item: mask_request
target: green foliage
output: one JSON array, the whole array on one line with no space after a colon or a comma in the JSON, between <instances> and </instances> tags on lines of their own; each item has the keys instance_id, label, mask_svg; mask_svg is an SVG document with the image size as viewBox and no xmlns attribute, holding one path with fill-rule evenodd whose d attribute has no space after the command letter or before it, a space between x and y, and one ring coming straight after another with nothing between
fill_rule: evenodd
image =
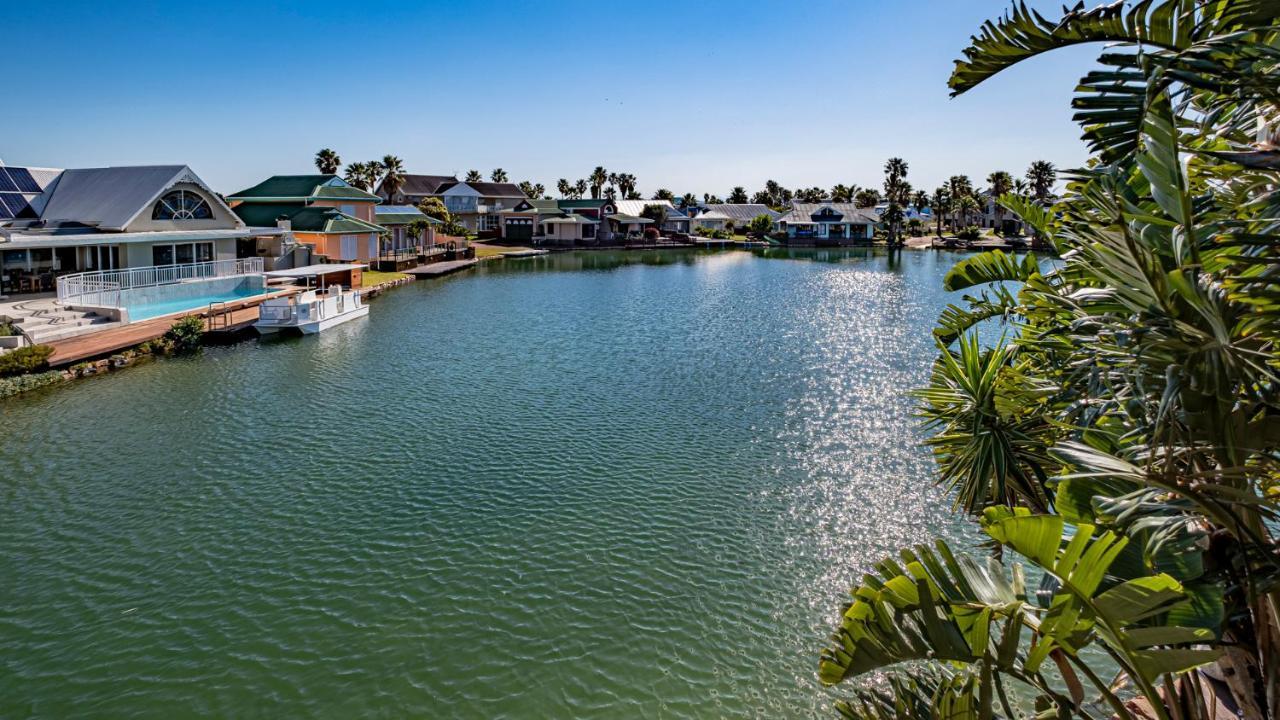
<instances>
[{"instance_id":1,"label":"green foliage","mask_svg":"<svg viewBox=\"0 0 1280 720\"><path fill-rule=\"evenodd\" d=\"M981 228L975 225L969 225L957 232L957 237L964 240L973 241L980 239L982 234Z\"/></svg>"},{"instance_id":2,"label":"green foliage","mask_svg":"<svg viewBox=\"0 0 1280 720\"><path fill-rule=\"evenodd\" d=\"M1280 105L1280 13L1273 2L1144 1L1075 9L1048 19L1020 4L1005 18L985 24L950 80L958 95L1011 65L1049 50L1089 42L1109 43L1096 69L1082 80L1074 106L1095 158L1086 169L1070 172L1065 196L1049 209L1057 168L1040 160L998 198L999 206L1022 217L1062 257L1049 268L1033 257L988 253L959 262L946 278L947 289L969 291L938 320L939 357L927 388L918 392L940 474L961 509L978 518L996 554L981 563L946 548L908 550L863 578L819 667L822 681L834 684L865 673L888 671L887 689L859 689L838 707L846 717L1019 717L1006 695L1030 696L1042 717L1139 717L1123 700L1138 696L1158 720L1208 718L1204 687L1189 671L1216 662L1234 703L1249 720L1280 717L1280 541L1280 284L1277 109ZM962 223L972 212L972 184L957 176L935 194ZM1043 603L1023 587L1021 561L1044 573ZM1115 681L1100 676L1083 657L1101 651L1119 673ZM1005 322L1005 334L979 341L978 325Z\"/></svg>"},{"instance_id":3,"label":"green foliage","mask_svg":"<svg viewBox=\"0 0 1280 720\"><path fill-rule=\"evenodd\" d=\"M653 222L653 229L660 228L665 221L667 216L668 210L667 206L655 203L653 204L646 204L643 208L640 216Z\"/></svg>"},{"instance_id":4,"label":"green foliage","mask_svg":"<svg viewBox=\"0 0 1280 720\"><path fill-rule=\"evenodd\" d=\"M53 348L47 345L27 345L0 354L0 377L26 374L35 372L46 368L48 358L53 354Z\"/></svg>"},{"instance_id":5,"label":"green foliage","mask_svg":"<svg viewBox=\"0 0 1280 720\"><path fill-rule=\"evenodd\" d=\"M0 321L0 337L8 337L17 336L20 332L14 324L8 321Z\"/></svg>"},{"instance_id":6,"label":"green foliage","mask_svg":"<svg viewBox=\"0 0 1280 720\"><path fill-rule=\"evenodd\" d=\"M15 377L0 377L0 398L7 397L31 390L63 382L65 378L60 371L49 371L40 373L19 375Z\"/></svg>"},{"instance_id":7,"label":"green foliage","mask_svg":"<svg viewBox=\"0 0 1280 720\"><path fill-rule=\"evenodd\" d=\"M204 331L204 320L197 316L187 316L176 321L165 335L166 340L171 344L172 351L176 353L192 353L201 347Z\"/></svg>"},{"instance_id":8,"label":"green foliage","mask_svg":"<svg viewBox=\"0 0 1280 720\"><path fill-rule=\"evenodd\" d=\"M747 230L751 232L763 235L769 233L773 227L773 219L768 215L762 214L753 218L747 225Z\"/></svg>"}]
</instances>

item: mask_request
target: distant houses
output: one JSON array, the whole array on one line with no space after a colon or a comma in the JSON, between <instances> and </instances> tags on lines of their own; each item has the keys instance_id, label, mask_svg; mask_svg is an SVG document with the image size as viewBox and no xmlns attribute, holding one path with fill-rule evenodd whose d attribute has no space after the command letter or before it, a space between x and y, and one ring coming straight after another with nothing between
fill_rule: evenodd
<instances>
[{"instance_id":1,"label":"distant houses","mask_svg":"<svg viewBox=\"0 0 1280 720\"><path fill-rule=\"evenodd\" d=\"M227 199L235 213L247 224L263 226L274 225L291 232L296 241L310 246L321 259L330 262L373 262L379 255L379 237L384 229L375 223L374 207L382 201L378 196L351 186L336 175L276 175L254 186L229 195Z\"/></svg>"},{"instance_id":2,"label":"distant houses","mask_svg":"<svg viewBox=\"0 0 1280 720\"><path fill-rule=\"evenodd\" d=\"M505 182L461 181L454 176L433 175L404 175L402 185L393 196L387 189L385 180L381 181L375 193L388 203L398 205L417 205L429 197L439 198L457 222L471 232L496 236L502 232L503 212L512 208L527 197L516 184Z\"/></svg>"},{"instance_id":3,"label":"distant houses","mask_svg":"<svg viewBox=\"0 0 1280 720\"><path fill-rule=\"evenodd\" d=\"M796 203L792 204L791 208L777 219L778 230L785 234L788 243L795 245L819 245L841 246L871 243L879 217L872 208L859 208L851 203Z\"/></svg>"},{"instance_id":4,"label":"distant houses","mask_svg":"<svg viewBox=\"0 0 1280 720\"><path fill-rule=\"evenodd\" d=\"M763 204L746 203L742 204L728 203L706 204L697 207L697 213L692 218L692 227L700 227L710 230L723 230L743 233L752 221L760 215L765 215L775 222L783 213L775 211Z\"/></svg>"},{"instance_id":5,"label":"distant houses","mask_svg":"<svg viewBox=\"0 0 1280 720\"><path fill-rule=\"evenodd\" d=\"M681 210L675 207L673 203L667 200L649 199L651 200L622 200L616 201L616 212L628 216L640 217L644 215L644 208L653 205L664 206L667 210L666 218L659 229L664 233L675 233L688 234L691 230L691 218Z\"/></svg>"}]
</instances>

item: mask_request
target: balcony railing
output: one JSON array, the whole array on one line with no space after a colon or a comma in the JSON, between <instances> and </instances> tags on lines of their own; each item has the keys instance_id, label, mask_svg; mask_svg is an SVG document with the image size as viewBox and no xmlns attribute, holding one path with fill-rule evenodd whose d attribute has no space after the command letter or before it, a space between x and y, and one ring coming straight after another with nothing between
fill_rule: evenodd
<instances>
[{"instance_id":1,"label":"balcony railing","mask_svg":"<svg viewBox=\"0 0 1280 720\"><path fill-rule=\"evenodd\" d=\"M121 291L175 283L261 273L264 269L263 257L132 268L117 270L85 272L62 276L57 279L57 295L59 303L66 305L87 305L107 307L121 307Z\"/></svg>"}]
</instances>

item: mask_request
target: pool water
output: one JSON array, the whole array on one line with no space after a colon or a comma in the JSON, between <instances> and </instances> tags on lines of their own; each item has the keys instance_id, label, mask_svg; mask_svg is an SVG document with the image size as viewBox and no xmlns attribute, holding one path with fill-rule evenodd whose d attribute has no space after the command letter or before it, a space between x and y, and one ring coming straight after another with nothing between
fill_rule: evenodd
<instances>
[{"instance_id":1,"label":"pool water","mask_svg":"<svg viewBox=\"0 0 1280 720\"><path fill-rule=\"evenodd\" d=\"M124 306L128 312L129 321L134 322L205 307L214 302L231 302L264 294L266 290L262 287L247 283L242 283L231 288L215 292L210 292L167 299L156 299L150 298L124 301Z\"/></svg>"}]
</instances>

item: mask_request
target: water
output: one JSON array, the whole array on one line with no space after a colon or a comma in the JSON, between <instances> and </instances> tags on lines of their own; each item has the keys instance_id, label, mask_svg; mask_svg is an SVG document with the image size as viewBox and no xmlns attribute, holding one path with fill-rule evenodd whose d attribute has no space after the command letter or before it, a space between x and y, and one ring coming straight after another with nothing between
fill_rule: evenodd
<instances>
[{"instance_id":1,"label":"water","mask_svg":"<svg viewBox=\"0 0 1280 720\"><path fill-rule=\"evenodd\" d=\"M163 301L128 304L127 309L130 322L143 320L205 307L214 302L230 302L264 294L263 288L248 286L238 286L224 292L212 293ZM166 288L174 286L163 286Z\"/></svg>"},{"instance_id":2,"label":"water","mask_svg":"<svg viewBox=\"0 0 1280 720\"><path fill-rule=\"evenodd\" d=\"M928 329L947 301L939 282L955 256L930 252L831 251L709 254L668 252L565 254L485 265L466 274L399 288L373 301L371 315L314 337L246 342L1 401L0 564L0 717L239 717L678 718L831 716L831 697L816 681L816 662L850 584L881 555L933 536L966 537L933 477L905 391L924 382L933 350Z\"/></svg>"}]
</instances>

